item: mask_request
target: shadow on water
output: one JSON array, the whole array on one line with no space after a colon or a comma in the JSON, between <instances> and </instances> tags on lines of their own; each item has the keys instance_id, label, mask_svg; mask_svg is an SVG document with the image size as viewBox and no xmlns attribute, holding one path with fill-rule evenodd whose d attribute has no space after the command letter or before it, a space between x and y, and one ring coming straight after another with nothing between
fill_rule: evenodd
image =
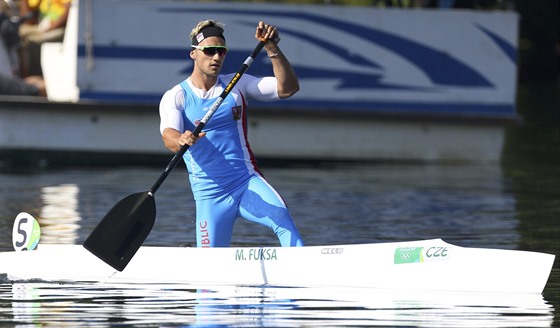
<instances>
[{"instance_id":1,"label":"shadow on water","mask_svg":"<svg viewBox=\"0 0 560 328\"><path fill-rule=\"evenodd\" d=\"M506 140L506 145L502 163L504 174L511 181L508 185L516 199L516 211L519 221L519 229L521 237L519 248L529 250L536 250L556 254L556 258L549 282L544 292L545 298L558 309L560 305L560 226L559 222L560 214L560 79L555 82L533 82L520 85L518 91L518 108L520 113L525 119L525 124L520 127L511 128L507 131ZM557 314L554 321L554 326L560 327L560 319Z\"/></svg>"}]
</instances>

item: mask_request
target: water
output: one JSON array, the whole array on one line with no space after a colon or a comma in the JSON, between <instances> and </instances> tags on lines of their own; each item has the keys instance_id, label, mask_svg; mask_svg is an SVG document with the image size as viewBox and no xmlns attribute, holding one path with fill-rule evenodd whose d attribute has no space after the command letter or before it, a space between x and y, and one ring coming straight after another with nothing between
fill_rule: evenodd
<instances>
[{"instance_id":1,"label":"water","mask_svg":"<svg viewBox=\"0 0 560 328\"><path fill-rule=\"evenodd\" d=\"M472 327L550 327L559 301L559 271L555 269L543 296L466 295L442 293L416 293L339 289L142 285L58 284L35 282L0 285L0 322L27 324L30 328L40 323L58 326L105 326L109 325L140 326L203 326L208 325L297 327L302 326L396 326L421 327L439 326ZM508 175L500 165L482 165L448 166L426 165L339 164L315 167L263 168L264 173L286 200L308 245L400 241L440 237L449 242L462 246L558 252L559 241L551 231L552 215L558 214L557 202L549 197L558 197L545 180L539 182L539 196L527 189L518 194L518 177ZM0 249L11 249L11 224L18 212L27 211L39 219L43 227L43 242L60 243L81 243L99 220L117 200L131 193L146 190L163 170L155 168L121 168L117 169L68 169L25 175L1 175L0 199L1 217ZM152 245L174 246L194 240L194 210L192 197L182 168L174 170L156 195L158 214L155 226L146 243ZM265 229L239 220L232 244L239 245L278 245L273 234ZM531 205L534 198L539 198L539 203Z\"/></svg>"},{"instance_id":2,"label":"water","mask_svg":"<svg viewBox=\"0 0 560 328\"><path fill-rule=\"evenodd\" d=\"M559 138L556 110L550 117L528 113L528 125L509 129L503 163L492 165L338 164L310 166L263 167L264 174L285 198L307 245L365 243L440 238L458 246L526 250L560 254L560 191ZM395 326L418 327L559 327L560 287L558 257L543 295L483 295L475 293L422 293L343 288L278 288L264 287L169 285L68 284L37 282L15 283L0 282L0 327L19 327L105 327L109 326L130 327L322 327ZM103 215L122 197L149 188L164 168L68 168L24 174L0 174L0 251L11 250L12 221L19 212L26 211L41 220L44 243L81 243ZM158 218L145 244L171 246L194 241L194 204L183 168L176 168L156 194ZM235 228L233 244L243 246L277 246L276 237L268 230L240 220Z\"/></svg>"}]
</instances>

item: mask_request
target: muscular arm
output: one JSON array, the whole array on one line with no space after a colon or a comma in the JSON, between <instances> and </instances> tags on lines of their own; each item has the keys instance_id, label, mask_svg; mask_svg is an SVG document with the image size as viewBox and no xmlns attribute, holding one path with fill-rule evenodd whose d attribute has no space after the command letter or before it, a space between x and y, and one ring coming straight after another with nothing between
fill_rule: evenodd
<instances>
[{"instance_id":1,"label":"muscular arm","mask_svg":"<svg viewBox=\"0 0 560 328\"><path fill-rule=\"evenodd\" d=\"M255 38L259 40L268 39L270 40L265 43L264 47L272 63L274 75L277 80L277 85L278 95L281 99L290 97L299 90L299 84L298 79L289 61L281 51L277 43L271 41L279 35L276 28L261 21L260 21L256 29Z\"/></svg>"},{"instance_id":2,"label":"muscular arm","mask_svg":"<svg viewBox=\"0 0 560 328\"><path fill-rule=\"evenodd\" d=\"M186 131L182 133L172 128L166 128L163 130L162 137L163 141L166 148L175 153L178 152L181 147L186 144L190 146L194 145L197 141L199 139L205 135L205 132L201 132L197 138L191 131Z\"/></svg>"},{"instance_id":3,"label":"muscular arm","mask_svg":"<svg viewBox=\"0 0 560 328\"><path fill-rule=\"evenodd\" d=\"M277 44L271 42L267 42L271 45L267 45L266 50L269 57L272 63L274 75L277 80L278 90L278 94L281 99L290 97L299 90L299 81L290 63L283 53L282 53Z\"/></svg>"},{"instance_id":4,"label":"muscular arm","mask_svg":"<svg viewBox=\"0 0 560 328\"><path fill-rule=\"evenodd\" d=\"M199 138L205 136L204 132L199 133L199 137L195 137L193 133L187 130L182 133L179 131L184 129L181 114L181 109L184 105L184 96L179 86L175 86L174 88L166 92L162 98L159 108L160 118L160 131L162 135L162 139L165 147L174 153L178 152L181 147L186 144L190 146L194 145Z\"/></svg>"},{"instance_id":5,"label":"muscular arm","mask_svg":"<svg viewBox=\"0 0 560 328\"><path fill-rule=\"evenodd\" d=\"M166 148L175 153L179 150L181 146L179 143L179 141L181 134L180 132L172 128L166 128L163 130L162 137L163 141Z\"/></svg>"}]
</instances>

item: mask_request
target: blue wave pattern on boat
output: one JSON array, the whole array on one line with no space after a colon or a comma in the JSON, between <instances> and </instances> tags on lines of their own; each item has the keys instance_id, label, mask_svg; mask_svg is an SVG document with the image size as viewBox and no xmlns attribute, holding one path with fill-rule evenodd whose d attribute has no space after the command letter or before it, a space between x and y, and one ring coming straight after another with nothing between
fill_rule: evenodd
<instances>
[{"instance_id":1,"label":"blue wave pattern on boat","mask_svg":"<svg viewBox=\"0 0 560 328\"><path fill-rule=\"evenodd\" d=\"M457 114L464 115L516 117L514 99L506 101L484 101L459 99L415 100L395 98L387 99L355 97L350 101L346 98L328 97L337 92L400 91L429 95L441 93L442 89L463 88L466 94L473 89L499 93L496 85L474 67L449 53L414 40L380 29L326 16L293 10L276 10L218 9L214 7L200 7L195 8L162 6L154 10L160 13L174 15L213 12L215 16L232 15L238 25L251 27L255 24L249 16L286 19L286 23L275 23L283 35L320 48L323 53L335 58L337 62L329 66L314 66L298 63L293 65L301 81L335 81L334 90L325 90L325 94L314 97L294 97L279 103L255 103L270 107L348 110L374 112ZM175 47L114 46L93 44L93 53L97 59L173 61L184 60L178 73L187 76L192 69L186 45ZM383 49L414 67L425 76L430 83L420 84L412 82L405 75L396 79L387 79L387 67L364 50L373 47ZM91 89L81 89L81 98L103 100L147 102L158 103L163 91L141 93ZM329 28L362 40L363 44L341 44L338 39L293 28L288 20L297 20L323 28ZM514 68L517 59L515 46L479 23L473 22L473 26L480 31L508 57ZM235 71L248 54L246 50L230 49L223 72ZM249 73L257 76L268 75L272 72L266 56L260 55ZM78 58L86 58L86 45L78 44Z\"/></svg>"},{"instance_id":2,"label":"blue wave pattern on boat","mask_svg":"<svg viewBox=\"0 0 560 328\"><path fill-rule=\"evenodd\" d=\"M513 63L517 63L517 52L515 47L495 33L484 27L477 24L477 27L490 37L503 51L509 58Z\"/></svg>"}]
</instances>

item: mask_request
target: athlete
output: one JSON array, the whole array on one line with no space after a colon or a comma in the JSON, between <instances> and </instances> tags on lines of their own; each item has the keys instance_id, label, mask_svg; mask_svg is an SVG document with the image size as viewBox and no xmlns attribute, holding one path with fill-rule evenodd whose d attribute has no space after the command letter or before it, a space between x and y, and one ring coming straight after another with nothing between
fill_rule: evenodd
<instances>
[{"instance_id":1,"label":"athlete","mask_svg":"<svg viewBox=\"0 0 560 328\"><path fill-rule=\"evenodd\" d=\"M273 68L274 76L258 77L244 74L197 137L191 132L220 95L235 74L221 75L220 72L227 53L223 24L213 20L206 20L197 24L192 30L190 36L191 42L190 57L194 63L192 73L188 78L165 93L160 101L160 130L164 144L169 150L176 152L185 144L190 146L184 157L196 205L196 235L198 247L226 247L230 245L235 220L241 217L271 228L277 236L281 246L302 246L303 242L286 205L281 197L265 179L257 167L247 139L247 104L249 98L265 101L274 101L292 96L299 90L299 82L291 65L278 46L278 32L276 28L261 21L257 26L255 36L258 40L268 39L264 46Z\"/></svg>"}]
</instances>

